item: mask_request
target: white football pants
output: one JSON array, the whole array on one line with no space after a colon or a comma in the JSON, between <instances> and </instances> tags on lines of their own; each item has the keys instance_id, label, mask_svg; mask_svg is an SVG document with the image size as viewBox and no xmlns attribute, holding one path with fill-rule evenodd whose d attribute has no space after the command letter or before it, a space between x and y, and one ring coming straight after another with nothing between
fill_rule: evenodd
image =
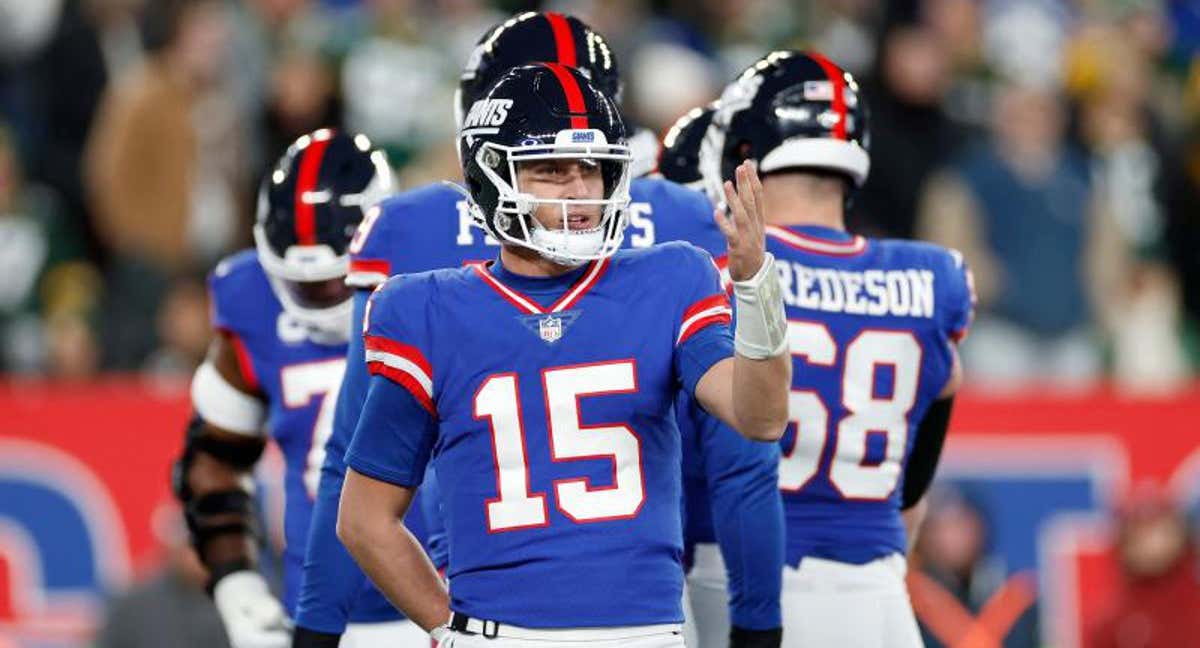
<instances>
[{"instance_id":1,"label":"white football pants","mask_svg":"<svg viewBox=\"0 0 1200 648\"><path fill-rule=\"evenodd\" d=\"M339 644L340 648L429 648L433 645L430 635L414 622L407 620L378 623L361 623L348 625Z\"/></svg>"},{"instance_id":2,"label":"white football pants","mask_svg":"<svg viewBox=\"0 0 1200 648\"><path fill-rule=\"evenodd\" d=\"M905 585L906 563L904 556L894 554L862 565L855 565L814 558L803 558L798 568L784 567L782 595L783 631L782 648L822 648L832 646L853 646L857 648L924 648Z\"/></svg>"},{"instance_id":3,"label":"white football pants","mask_svg":"<svg viewBox=\"0 0 1200 648\"><path fill-rule=\"evenodd\" d=\"M479 634L469 634L454 632L439 644L439 648L684 648L681 627L677 625L616 627L610 628L532 629L501 625L497 637L489 638Z\"/></svg>"},{"instance_id":4,"label":"white football pants","mask_svg":"<svg viewBox=\"0 0 1200 648\"><path fill-rule=\"evenodd\" d=\"M686 576L684 606L685 622L684 632L688 648L725 648L729 645L730 622L727 572L718 545L714 543L695 544L693 556L693 566Z\"/></svg>"}]
</instances>

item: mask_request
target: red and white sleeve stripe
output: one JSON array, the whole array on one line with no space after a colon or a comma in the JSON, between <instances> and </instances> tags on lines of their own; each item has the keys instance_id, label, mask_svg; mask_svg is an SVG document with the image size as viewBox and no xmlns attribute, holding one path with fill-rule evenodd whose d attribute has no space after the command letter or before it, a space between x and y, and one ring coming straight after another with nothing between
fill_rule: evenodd
<instances>
[{"instance_id":1,"label":"red and white sleeve stripe","mask_svg":"<svg viewBox=\"0 0 1200 648\"><path fill-rule=\"evenodd\" d=\"M727 296L723 292L698 301L685 311L677 336L676 345L681 344L701 330L711 325L718 324L730 324L732 320L732 311Z\"/></svg>"},{"instance_id":2,"label":"red and white sleeve stripe","mask_svg":"<svg viewBox=\"0 0 1200 648\"><path fill-rule=\"evenodd\" d=\"M423 354L415 347L397 342L383 337L365 335L365 357L369 374L383 376L408 390L418 402L436 418L437 414L433 396L432 369L430 364Z\"/></svg>"},{"instance_id":3,"label":"red and white sleeve stripe","mask_svg":"<svg viewBox=\"0 0 1200 648\"><path fill-rule=\"evenodd\" d=\"M355 258L350 261L349 271L346 280L347 285L357 288L372 288L385 282L391 276L390 263L385 259L361 259Z\"/></svg>"}]
</instances>

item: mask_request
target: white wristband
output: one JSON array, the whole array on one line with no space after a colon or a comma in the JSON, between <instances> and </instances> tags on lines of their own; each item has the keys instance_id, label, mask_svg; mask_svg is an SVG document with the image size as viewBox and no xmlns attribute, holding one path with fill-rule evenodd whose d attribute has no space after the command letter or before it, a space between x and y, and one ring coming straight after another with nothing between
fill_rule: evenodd
<instances>
[{"instance_id":1,"label":"white wristband","mask_svg":"<svg viewBox=\"0 0 1200 648\"><path fill-rule=\"evenodd\" d=\"M753 277L746 280L733 282L733 290L736 302L735 345L736 353L750 359L760 360L786 353L788 348L786 315L773 255L768 252L764 257L763 264Z\"/></svg>"},{"instance_id":2,"label":"white wristband","mask_svg":"<svg viewBox=\"0 0 1200 648\"><path fill-rule=\"evenodd\" d=\"M433 641L439 643L441 642L450 635L450 630L447 624L443 624L433 628L428 632Z\"/></svg>"}]
</instances>

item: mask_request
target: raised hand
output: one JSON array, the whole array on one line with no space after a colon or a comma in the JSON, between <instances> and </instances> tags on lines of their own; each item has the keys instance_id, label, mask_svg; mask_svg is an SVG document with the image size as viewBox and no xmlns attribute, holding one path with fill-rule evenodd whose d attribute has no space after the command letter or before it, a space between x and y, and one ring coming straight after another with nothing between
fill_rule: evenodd
<instances>
[{"instance_id":1,"label":"raised hand","mask_svg":"<svg viewBox=\"0 0 1200 648\"><path fill-rule=\"evenodd\" d=\"M728 270L733 281L742 281L753 277L762 266L765 253L765 216L763 212L762 186L753 163L749 159L737 167L735 172L736 186L727 180L723 186L730 213L728 218L720 209L714 210L714 219L725 237L728 250Z\"/></svg>"}]
</instances>

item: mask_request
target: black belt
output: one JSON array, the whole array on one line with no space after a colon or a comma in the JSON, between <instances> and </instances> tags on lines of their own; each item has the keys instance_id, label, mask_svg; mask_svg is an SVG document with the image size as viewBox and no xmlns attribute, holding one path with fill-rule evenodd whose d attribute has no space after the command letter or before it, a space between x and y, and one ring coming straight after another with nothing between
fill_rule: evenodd
<instances>
[{"instance_id":1,"label":"black belt","mask_svg":"<svg viewBox=\"0 0 1200 648\"><path fill-rule=\"evenodd\" d=\"M458 612L453 612L450 619L449 628L453 631L470 635L479 635L489 639L498 637L500 625L498 622L473 618Z\"/></svg>"}]
</instances>

